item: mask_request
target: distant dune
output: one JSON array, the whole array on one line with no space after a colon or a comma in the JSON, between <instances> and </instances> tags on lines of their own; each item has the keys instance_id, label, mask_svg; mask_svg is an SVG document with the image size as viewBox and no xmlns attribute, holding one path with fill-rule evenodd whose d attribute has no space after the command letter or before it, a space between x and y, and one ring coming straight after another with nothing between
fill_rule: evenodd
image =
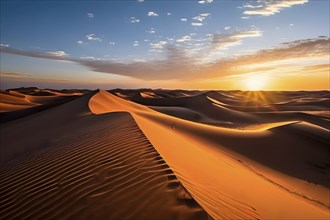
<instances>
[{"instance_id":1,"label":"distant dune","mask_svg":"<svg viewBox=\"0 0 330 220\"><path fill-rule=\"evenodd\" d=\"M187 91L183 90L127 90L117 89L108 91L66 90L39 89L33 87L1 91L0 97L1 117L1 172L0 216L4 219L192 219L330 219L330 158L329 136L330 91L304 92Z\"/></svg>"}]
</instances>

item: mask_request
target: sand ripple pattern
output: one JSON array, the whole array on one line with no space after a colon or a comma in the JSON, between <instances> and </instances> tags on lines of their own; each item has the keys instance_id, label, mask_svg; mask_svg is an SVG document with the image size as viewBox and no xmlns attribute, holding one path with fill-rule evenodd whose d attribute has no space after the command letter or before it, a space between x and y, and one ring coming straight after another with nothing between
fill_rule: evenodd
<instances>
[{"instance_id":1,"label":"sand ripple pattern","mask_svg":"<svg viewBox=\"0 0 330 220\"><path fill-rule=\"evenodd\" d=\"M76 135L57 141L56 146L46 147L33 154L18 160L12 161L1 167L0 202L0 219L208 219L206 212L201 208L183 187L171 170L141 131L129 114L122 112L122 116L112 119L110 128L102 125L97 131L77 137ZM123 117L130 117L130 123L121 123Z\"/></svg>"}]
</instances>

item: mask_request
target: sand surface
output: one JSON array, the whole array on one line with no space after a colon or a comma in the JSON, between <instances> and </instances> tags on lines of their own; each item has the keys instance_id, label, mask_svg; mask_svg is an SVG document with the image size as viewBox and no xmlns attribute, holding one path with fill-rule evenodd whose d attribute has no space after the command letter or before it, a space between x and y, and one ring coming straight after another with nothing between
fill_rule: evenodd
<instances>
[{"instance_id":1,"label":"sand surface","mask_svg":"<svg viewBox=\"0 0 330 220\"><path fill-rule=\"evenodd\" d=\"M330 202L329 119L330 104L328 91L310 92L258 92L220 91L148 90L129 90L95 91L82 96L86 91L65 91L26 89L22 88L2 93L6 103L18 107L11 114L17 115L22 111L19 106L26 106L31 102L43 107L49 103L45 97L55 97L70 96L75 93L76 98L39 112L26 115L1 124L1 178L0 215L7 219L35 218L44 219L64 218L79 219L265 219L329 219Z\"/></svg>"},{"instance_id":2,"label":"sand surface","mask_svg":"<svg viewBox=\"0 0 330 220\"><path fill-rule=\"evenodd\" d=\"M208 219L208 215L190 195L139 128L129 113L120 112L103 115L93 115L88 108L88 102L93 94L89 94L69 103L6 124L1 132L1 146L11 146L1 149L1 172L0 216L5 219L151 219ZM24 133L26 138L14 138Z\"/></svg>"}]
</instances>

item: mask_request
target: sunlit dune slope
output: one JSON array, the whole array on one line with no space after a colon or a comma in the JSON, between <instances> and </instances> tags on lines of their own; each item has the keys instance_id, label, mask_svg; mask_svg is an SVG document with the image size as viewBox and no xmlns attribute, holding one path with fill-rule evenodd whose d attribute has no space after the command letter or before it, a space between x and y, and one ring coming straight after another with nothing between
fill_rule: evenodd
<instances>
[{"instance_id":1,"label":"sunlit dune slope","mask_svg":"<svg viewBox=\"0 0 330 220\"><path fill-rule=\"evenodd\" d=\"M171 170L134 121L130 114L122 112L99 115L92 114L88 107L88 103L94 92L70 102L36 114L3 125L1 131L1 173L0 216L5 219L151 219L208 219L208 215L195 201L181 184Z\"/></svg>"},{"instance_id":2,"label":"sunlit dune slope","mask_svg":"<svg viewBox=\"0 0 330 220\"><path fill-rule=\"evenodd\" d=\"M24 94L21 94L17 92L11 92L1 91L0 96L0 112L5 112L23 109L31 107L38 105L39 104L29 101L31 100L26 99Z\"/></svg>"},{"instance_id":3,"label":"sunlit dune slope","mask_svg":"<svg viewBox=\"0 0 330 220\"><path fill-rule=\"evenodd\" d=\"M230 129L200 124L162 114L144 106L117 97L104 91L101 91L90 99L89 106L94 114L103 114L107 112L125 111L130 112L144 133L173 170L183 184L202 207L215 219L309 219L329 219L329 187L326 181L329 169L327 155L329 155L329 148L325 143L329 140L323 135L315 139L309 135L323 128L306 125L302 130L298 121L269 125L253 130L244 130Z\"/></svg>"},{"instance_id":4,"label":"sunlit dune slope","mask_svg":"<svg viewBox=\"0 0 330 220\"><path fill-rule=\"evenodd\" d=\"M64 91L62 92L54 90L43 90L33 87L29 88L24 88L8 90L6 91L2 90L0 93L0 112L7 112L25 109L41 105L44 105L60 101L67 98L84 95L83 93L78 91Z\"/></svg>"}]
</instances>

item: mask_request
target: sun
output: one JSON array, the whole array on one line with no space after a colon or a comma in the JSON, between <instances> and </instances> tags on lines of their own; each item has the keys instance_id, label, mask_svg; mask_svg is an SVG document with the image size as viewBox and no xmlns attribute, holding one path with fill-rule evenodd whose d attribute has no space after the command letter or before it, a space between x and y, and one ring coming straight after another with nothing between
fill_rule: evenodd
<instances>
[{"instance_id":1,"label":"sun","mask_svg":"<svg viewBox=\"0 0 330 220\"><path fill-rule=\"evenodd\" d=\"M258 76L254 75L256 76L251 76L244 81L246 90L255 91L261 90L265 88L267 84L267 78L264 76Z\"/></svg>"}]
</instances>

